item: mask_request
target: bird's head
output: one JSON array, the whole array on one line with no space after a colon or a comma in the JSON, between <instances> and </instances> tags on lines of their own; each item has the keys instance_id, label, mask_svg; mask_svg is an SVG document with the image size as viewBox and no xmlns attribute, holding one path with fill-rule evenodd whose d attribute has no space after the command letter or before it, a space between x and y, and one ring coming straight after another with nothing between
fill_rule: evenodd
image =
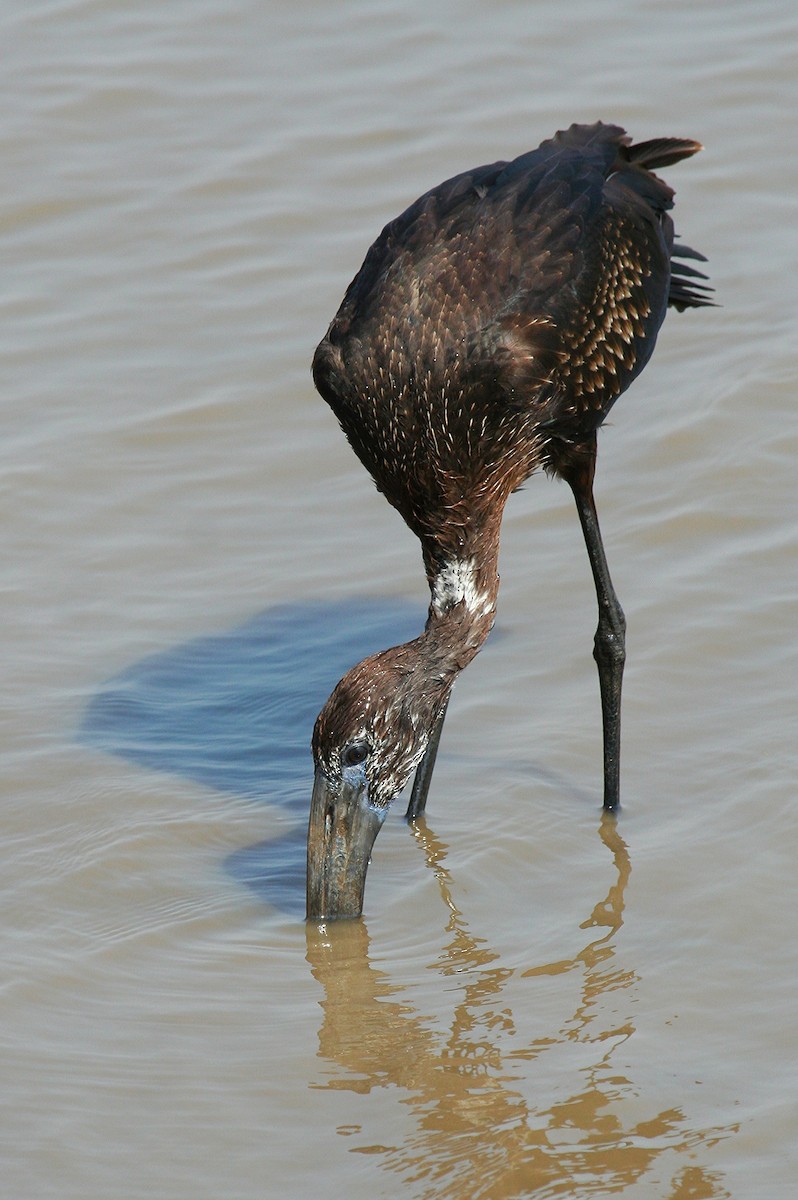
<instances>
[{"instance_id":1,"label":"bird's head","mask_svg":"<svg viewBox=\"0 0 798 1200\"><path fill-rule=\"evenodd\" d=\"M360 916L362 912L364 885L372 847L392 800L399 794L421 759L438 716L448 697L452 681L442 673L419 666L417 641L366 658L343 677L321 711L315 725L312 744L315 772L308 833L307 883L307 916L317 920Z\"/></svg>"}]
</instances>

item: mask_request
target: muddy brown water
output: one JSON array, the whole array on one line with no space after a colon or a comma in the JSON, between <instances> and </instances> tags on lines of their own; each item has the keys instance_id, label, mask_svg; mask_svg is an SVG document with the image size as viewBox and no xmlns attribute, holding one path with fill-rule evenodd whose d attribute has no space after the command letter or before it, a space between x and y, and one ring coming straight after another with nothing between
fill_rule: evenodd
<instances>
[{"instance_id":1,"label":"muddy brown water","mask_svg":"<svg viewBox=\"0 0 798 1200\"><path fill-rule=\"evenodd\" d=\"M798 679L796 422L795 17L789 4L465 3L120 3L57 0L2 10L2 491L2 970L0 1170L5 1195L39 1198L482 1197L792 1197L796 1172L798 817L795 801ZM668 171L683 237L708 255L721 309L669 316L653 361L601 433L597 496L611 568L629 622L621 819L600 816L600 722L592 643L595 599L571 499L564 487L536 477L507 508L498 624L484 652L457 684L424 826L408 831L398 805L376 844L362 923L307 927L303 920L304 825L310 790L309 734L316 711L340 673L365 653L420 630L426 602L418 546L368 481L310 382L309 358L374 235L423 190L460 169L524 151L572 119L620 121L638 138L674 134L702 139L707 152Z\"/></svg>"}]
</instances>

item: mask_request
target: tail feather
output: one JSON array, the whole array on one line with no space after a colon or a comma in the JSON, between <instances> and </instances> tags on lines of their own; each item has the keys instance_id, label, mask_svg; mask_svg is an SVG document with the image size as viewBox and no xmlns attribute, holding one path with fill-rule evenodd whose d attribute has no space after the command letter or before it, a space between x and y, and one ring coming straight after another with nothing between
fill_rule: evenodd
<instances>
[{"instance_id":1,"label":"tail feather","mask_svg":"<svg viewBox=\"0 0 798 1200\"><path fill-rule=\"evenodd\" d=\"M668 298L668 304L680 311L694 307L715 306L710 296L713 290L709 284L701 281L707 280L707 275L682 261L686 259L702 262L706 262L706 256L690 247L679 243L671 247L671 277ZM657 138L637 144L621 147L621 153L630 163L649 171L655 168L666 167L694 154L703 149L702 144L691 139L669 138ZM657 177L648 175L649 181ZM669 189L671 201L673 193Z\"/></svg>"},{"instance_id":2,"label":"tail feather","mask_svg":"<svg viewBox=\"0 0 798 1200\"><path fill-rule=\"evenodd\" d=\"M671 258L687 258L697 260L703 262L707 261L706 256L692 248L688 246L675 244L671 250Z\"/></svg>"},{"instance_id":3,"label":"tail feather","mask_svg":"<svg viewBox=\"0 0 798 1200\"><path fill-rule=\"evenodd\" d=\"M685 258L690 258L706 262L705 256L689 247L680 245L671 250L671 276L668 299L668 304L680 311L690 307L715 306L714 301L708 297L714 291L708 283L699 282L707 279L706 274L678 260Z\"/></svg>"},{"instance_id":4,"label":"tail feather","mask_svg":"<svg viewBox=\"0 0 798 1200\"><path fill-rule=\"evenodd\" d=\"M702 144L692 139L672 138L657 138L623 147L621 152L629 161L650 169L669 166L702 150Z\"/></svg>"},{"instance_id":5,"label":"tail feather","mask_svg":"<svg viewBox=\"0 0 798 1200\"><path fill-rule=\"evenodd\" d=\"M700 279L707 279L706 274L681 262L673 263L673 270L684 277L690 277ZM700 257L705 261L704 256Z\"/></svg>"}]
</instances>

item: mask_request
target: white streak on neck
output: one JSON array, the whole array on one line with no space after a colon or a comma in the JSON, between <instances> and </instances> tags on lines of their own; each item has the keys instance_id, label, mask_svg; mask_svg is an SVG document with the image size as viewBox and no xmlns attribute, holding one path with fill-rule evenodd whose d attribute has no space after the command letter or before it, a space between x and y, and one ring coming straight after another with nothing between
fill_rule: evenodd
<instances>
[{"instance_id":1,"label":"white streak on neck","mask_svg":"<svg viewBox=\"0 0 798 1200\"><path fill-rule=\"evenodd\" d=\"M441 616L458 604L463 602L467 611L475 615L484 616L493 611L493 600L489 593L477 584L475 558L466 559L453 559L448 561L438 573L433 581L431 607L437 616Z\"/></svg>"}]
</instances>

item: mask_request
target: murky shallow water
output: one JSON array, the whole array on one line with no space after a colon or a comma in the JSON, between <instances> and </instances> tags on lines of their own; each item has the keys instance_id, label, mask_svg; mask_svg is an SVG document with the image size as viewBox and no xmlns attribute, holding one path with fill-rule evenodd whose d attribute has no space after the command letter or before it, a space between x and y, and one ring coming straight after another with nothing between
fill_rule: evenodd
<instances>
[{"instance_id":1,"label":"murky shallow water","mask_svg":"<svg viewBox=\"0 0 798 1200\"><path fill-rule=\"evenodd\" d=\"M3 138L3 703L2 1162L8 1195L32 1197L481 1196L788 1197L794 1188L796 1012L796 519L794 21L788 5L460 4L231 5L169 1L156 7L58 1L4 11ZM600 725L592 647L594 597L568 490L539 478L512 501L505 521L499 623L484 652L457 685L425 827L410 833L396 812L377 841L364 922L319 930L301 921L309 728L332 683L350 662L421 627L426 603L417 545L371 486L309 382L308 359L373 235L417 194L458 169L521 151L572 120L602 117L623 122L637 138L672 133L703 139L707 153L668 172L678 192L677 227L708 255L722 310L669 316L653 362L602 432L597 496L614 578L629 621L622 815L617 825L599 815Z\"/></svg>"}]
</instances>

